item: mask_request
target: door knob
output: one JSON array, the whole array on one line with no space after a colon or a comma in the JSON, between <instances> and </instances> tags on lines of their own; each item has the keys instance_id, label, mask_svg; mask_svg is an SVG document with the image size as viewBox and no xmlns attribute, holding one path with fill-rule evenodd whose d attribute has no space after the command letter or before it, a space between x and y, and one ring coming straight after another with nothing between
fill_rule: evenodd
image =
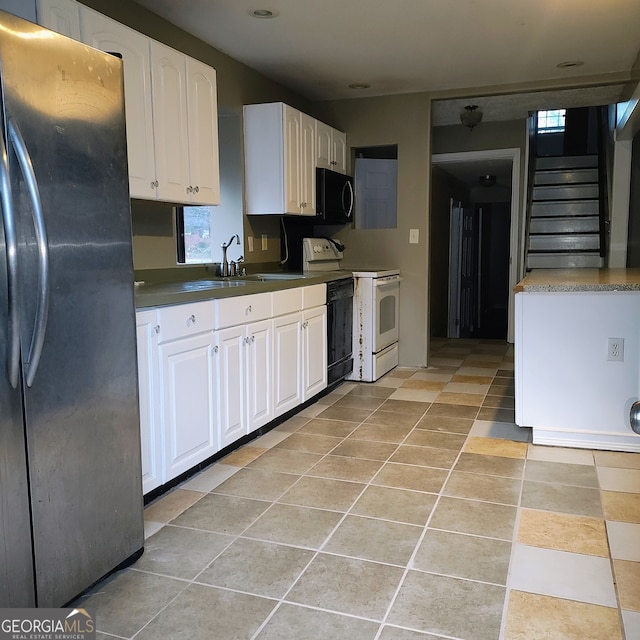
<instances>
[{"instance_id":1,"label":"door knob","mask_svg":"<svg viewBox=\"0 0 640 640\"><path fill-rule=\"evenodd\" d=\"M640 434L640 401L637 401L632 404L630 412L630 423L632 430L636 433Z\"/></svg>"}]
</instances>

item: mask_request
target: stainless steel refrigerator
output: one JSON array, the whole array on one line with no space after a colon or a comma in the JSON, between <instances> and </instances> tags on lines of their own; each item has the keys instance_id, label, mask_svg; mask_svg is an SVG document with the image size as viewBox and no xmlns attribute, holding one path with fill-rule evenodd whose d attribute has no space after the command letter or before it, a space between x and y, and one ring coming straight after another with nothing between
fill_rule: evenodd
<instances>
[{"instance_id":1,"label":"stainless steel refrigerator","mask_svg":"<svg viewBox=\"0 0 640 640\"><path fill-rule=\"evenodd\" d=\"M0 11L0 65L1 97L0 200L3 218L0 233L0 607L21 606L59 607L65 604L117 566L139 555L143 546L143 526L132 257L121 60Z\"/></svg>"}]
</instances>

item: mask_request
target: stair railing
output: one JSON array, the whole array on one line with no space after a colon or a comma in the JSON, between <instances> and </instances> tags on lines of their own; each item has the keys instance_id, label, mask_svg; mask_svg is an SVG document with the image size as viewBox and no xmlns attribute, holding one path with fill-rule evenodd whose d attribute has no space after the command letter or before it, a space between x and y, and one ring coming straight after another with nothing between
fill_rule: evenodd
<instances>
[{"instance_id":1,"label":"stair railing","mask_svg":"<svg viewBox=\"0 0 640 640\"><path fill-rule=\"evenodd\" d=\"M609 158L607 142L609 134L608 119L608 106L601 106L597 108L598 149L598 186L599 208L599 235L600 257L604 259L607 255L608 239L609 233L609 192L608 185L609 173L608 169L609 165Z\"/></svg>"},{"instance_id":2,"label":"stair railing","mask_svg":"<svg viewBox=\"0 0 640 640\"><path fill-rule=\"evenodd\" d=\"M528 262L529 252L530 232L535 175L537 152L537 112L530 111L527 123L528 129L528 148L527 171L527 181L526 202L524 216L524 233L523 248L524 258L522 270L525 274L528 270L527 266Z\"/></svg>"}]
</instances>

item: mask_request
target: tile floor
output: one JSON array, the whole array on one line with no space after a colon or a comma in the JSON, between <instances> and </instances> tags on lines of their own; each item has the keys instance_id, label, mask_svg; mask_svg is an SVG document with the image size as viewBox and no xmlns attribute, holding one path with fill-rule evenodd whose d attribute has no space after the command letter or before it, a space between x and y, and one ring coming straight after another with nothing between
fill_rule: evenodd
<instances>
[{"instance_id":1,"label":"tile floor","mask_svg":"<svg viewBox=\"0 0 640 640\"><path fill-rule=\"evenodd\" d=\"M500 342L436 341L429 369L397 369L375 384L347 383L271 432L239 449L147 507L145 515L148 536L145 553L135 565L98 585L81 603L96 609L99 638L213 640L424 640L443 638L466 640L637 640L640 636L640 455L543 447L529 444L530 431L514 426L513 350Z\"/></svg>"}]
</instances>

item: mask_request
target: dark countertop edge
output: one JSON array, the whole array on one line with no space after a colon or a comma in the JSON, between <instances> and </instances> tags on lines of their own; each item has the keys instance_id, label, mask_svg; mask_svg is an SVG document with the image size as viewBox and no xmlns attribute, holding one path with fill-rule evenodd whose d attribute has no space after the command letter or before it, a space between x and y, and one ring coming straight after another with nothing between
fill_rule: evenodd
<instances>
[{"instance_id":1,"label":"dark countertop edge","mask_svg":"<svg viewBox=\"0 0 640 640\"><path fill-rule=\"evenodd\" d=\"M325 283L336 280L352 277L352 271L339 270L328 272L307 272L294 279L266 281L248 281L242 285L208 289L162 292L163 285L159 283L149 285L145 292L145 285L135 286L135 302L136 310L142 310L165 306L248 295L269 292ZM175 281L167 284L174 285Z\"/></svg>"}]
</instances>

